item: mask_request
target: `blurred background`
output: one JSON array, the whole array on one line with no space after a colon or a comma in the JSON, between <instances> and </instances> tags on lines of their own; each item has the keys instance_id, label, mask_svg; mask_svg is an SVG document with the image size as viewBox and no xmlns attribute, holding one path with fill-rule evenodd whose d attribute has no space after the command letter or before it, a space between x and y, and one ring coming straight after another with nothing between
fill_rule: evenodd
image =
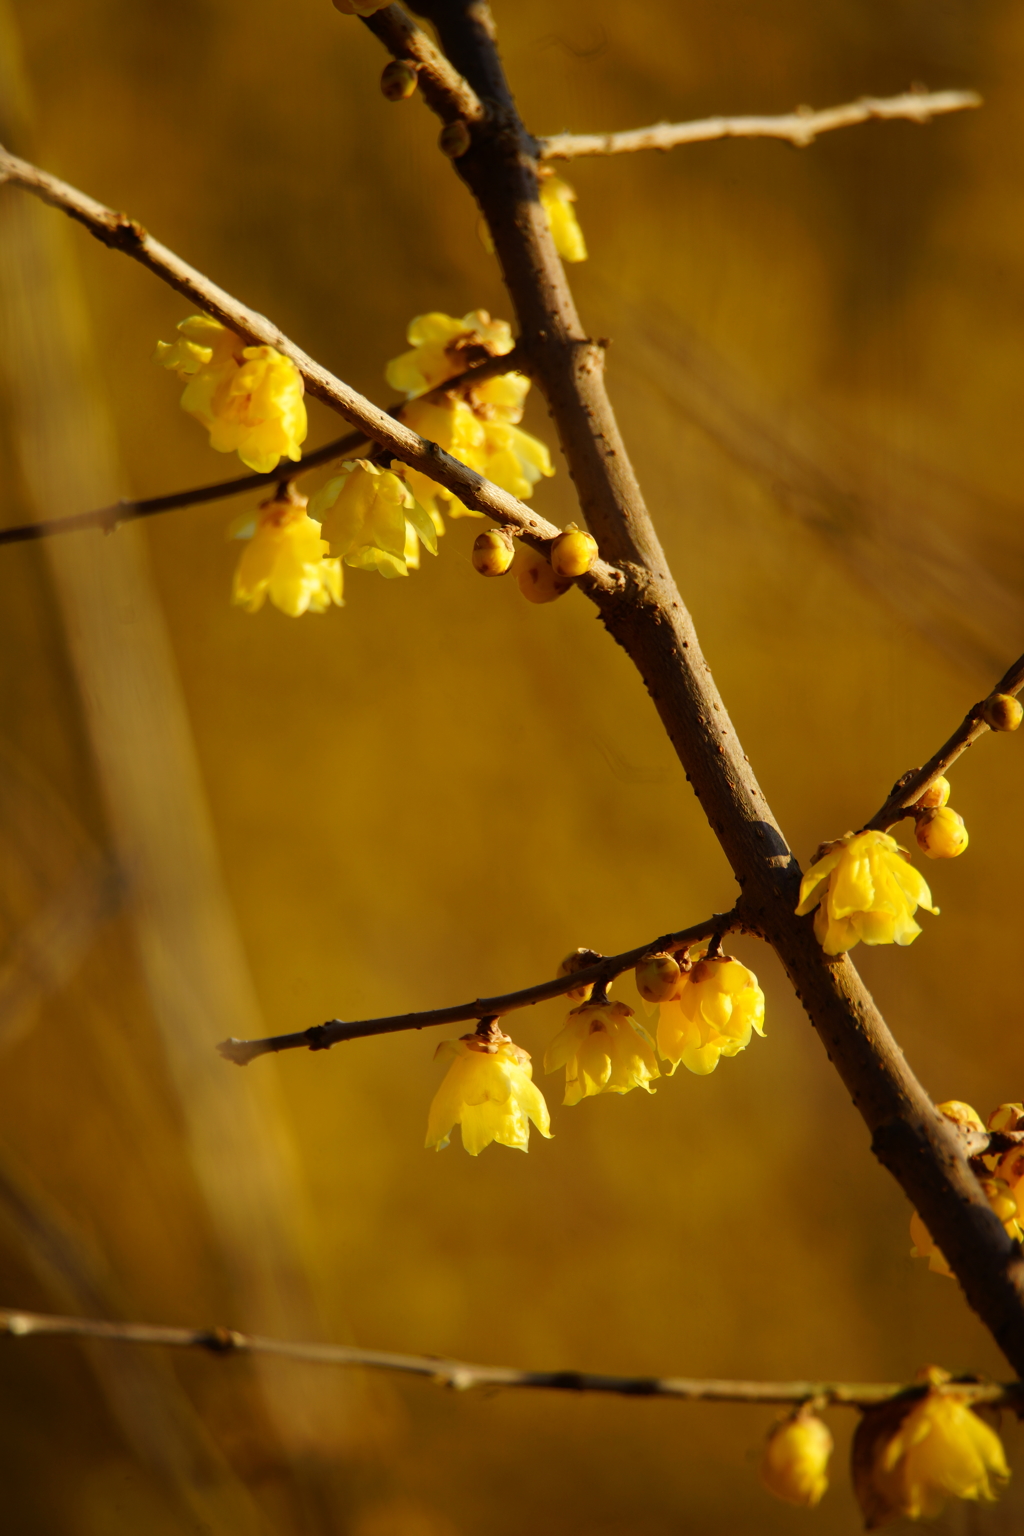
<instances>
[{"instance_id":1,"label":"blurred background","mask_svg":"<svg viewBox=\"0 0 1024 1536\"><path fill-rule=\"evenodd\" d=\"M730 905L735 887L637 678L579 593L541 609L470 568L475 521L451 524L438 558L404 583L350 571L344 609L299 620L230 608L229 521L255 497L0 552L0 1293L4 1305L275 1333L524 1366L667 1374L906 1379L923 1363L1007 1375L1007 1366L952 1284L909 1258L907 1201L869 1154L867 1134L771 956L749 939L735 944L768 993L768 1035L712 1075L565 1109L539 1061L565 1010L549 1003L513 1019L552 1105L555 1139L519 1153L422 1150L439 1030L226 1066L216 1040L437 1005L539 981L577 944L615 952ZM612 337L608 381L661 533L748 754L798 856L867 819L899 773L926 758L1022 648L1024 240L1023 13L1008 0L651 1L520 0L495 6L507 65L529 126L541 133L830 104L923 84L981 90L982 112L835 132L805 151L770 142L728 142L567 166L592 259L570 273L589 332ZM533 1394L480 1396L293 1365L0 1340L5 1523L20 1536L177 1536L195 1532L380 1536L856 1532L843 1461L853 1415L831 1414L838 1445L833 1487L816 1513L787 1509L761 1491L755 1471L771 1410ZM377 402L413 314L508 309L469 198L435 148L436 124L419 101L386 103L377 41L324 0L188 0L160 8L119 0L3 0L3 138L57 174L127 212ZM3 190L3 525L230 477L238 462L213 453L151 354L189 308L152 277L17 191ZM1017 958L1023 738L987 739L955 769L953 801L972 833L964 859L925 870L942 910L912 949L855 955L915 1069L936 1098L964 1097L982 1112L1024 1093ZM1013 1532L1024 1517L1024 1436L1003 1422L1017 1482L995 1510L952 1509L939 1531ZM554 522L574 516L563 467L534 503ZM310 447L343 429L313 402ZM539 402L524 423L557 447Z\"/></svg>"}]
</instances>

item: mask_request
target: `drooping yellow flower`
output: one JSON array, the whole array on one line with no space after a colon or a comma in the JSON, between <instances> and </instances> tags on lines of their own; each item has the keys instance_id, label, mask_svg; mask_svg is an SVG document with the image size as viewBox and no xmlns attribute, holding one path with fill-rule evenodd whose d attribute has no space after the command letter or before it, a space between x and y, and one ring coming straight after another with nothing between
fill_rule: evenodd
<instances>
[{"instance_id":1,"label":"drooping yellow flower","mask_svg":"<svg viewBox=\"0 0 1024 1536\"><path fill-rule=\"evenodd\" d=\"M529 499L540 478L553 476L555 472L546 445L517 426L498 420L484 422L484 447L481 471L492 482L522 500Z\"/></svg>"},{"instance_id":2,"label":"drooping yellow flower","mask_svg":"<svg viewBox=\"0 0 1024 1536\"><path fill-rule=\"evenodd\" d=\"M321 537L321 524L307 515L305 498L294 496L290 499L274 499L261 506L254 525L251 519L234 523L235 536L249 539L235 570L232 600L251 614L261 609L267 597L281 611L295 618L308 611L325 612L332 603L342 605L342 573L339 560L325 558L329 551L328 542Z\"/></svg>"},{"instance_id":3,"label":"drooping yellow flower","mask_svg":"<svg viewBox=\"0 0 1024 1536\"><path fill-rule=\"evenodd\" d=\"M461 1124L463 1147L474 1157L493 1141L528 1151L530 1121L545 1138L551 1138L549 1113L543 1096L532 1080L532 1068L529 1053L513 1044L509 1038L493 1028L489 1037L468 1034L460 1039L443 1041L434 1056L452 1058L450 1067L430 1107L425 1145L440 1150L448 1145L453 1127Z\"/></svg>"},{"instance_id":4,"label":"drooping yellow flower","mask_svg":"<svg viewBox=\"0 0 1024 1536\"><path fill-rule=\"evenodd\" d=\"M182 408L202 423L210 432L210 446L220 452L237 451L242 462L259 473L270 473L282 457L297 461L307 430L303 380L294 364L271 346L246 346L242 339L215 320L195 314L178 324L182 338L171 345L160 341L154 360L176 372L187 384L180 401Z\"/></svg>"},{"instance_id":5,"label":"drooping yellow flower","mask_svg":"<svg viewBox=\"0 0 1024 1536\"><path fill-rule=\"evenodd\" d=\"M539 182L539 198L548 221L557 251L564 261L571 263L587 260L587 251L584 237L572 205L576 200L575 190L559 176L542 172Z\"/></svg>"},{"instance_id":6,"label":"drooping yellow flower","mask_svg":"<svg viewBox=\"0 0 1024 1536\"><path fill-rule=\"evenodd\" d=\"M588 1001L570 1012L563 1028L550 1044L544 1058L545 1072L551 1073L564 1066L566 1071L565 1105L576 1105L582 1098L608 1092L623 1094L638 1086L652 1093L651 1082L660 1075L651 1038L626 1003Z\"/></svg>"},{"instance_id":7,"label":"drooping yellow flower","mask_svg":"<svg viewBox=\"0 0 1024 1536\"><path fill-rule=\"evenodd\" d=\"M967 1398L954 1392L931 1391L908 1409L899 1403L865 1413L855 1435L853 1453L854 1488L869 1530L875 1530L901 1517L915 1520L937 1516L950 1498L994 1502L1010 1477L1000 1437L968 1406ZM947 1373L931 1368L919 1374L936 1385L950 1379Z\"/></svg>"},{"instance_id":8,"label":"drooping yellow flower","mask_svg":"<svg viewBox=\"0 0 1024 1536\"><path fill-rule=\"evenodd\" d=\"M509 322L492 319L486 311L476 309L460 319L438 312L433 312L415 317L410 323L406 335L412 349L391 360L386 366L386 378L391 387L412 399L435 388L488 358L506 355L514 346Z\"/></svg>"},{"instance_id":9,"label":"drooping yellow flower","mask_svg":"<svg viewBox=\"0 0 1024 1536\"><path fill-rule=\"evenodd\" d=\"M332 549L351 567L377 571L386 578L405 576L410 568L419 567L418 544L420 539L432 554L437 552L436 533L430 518L415 500L406 484L394 473L363 459L344 462L341 474L328 481L311 499L311 512L322 519Z\"/></svg>"},{"instance_id":10,"label":"drooping yellow flower","mask_svg":"<svg viewBox=\"0 0 1024 1536\"><path fill-rule=\"evenodd\" d=\"M834 1445L832 1435L823 1421L815 1413L802 1410L773 1430L766 1444L760 1468L761 1481L768 1490L780 1499L798 1505L812 1507L818 1504L828 1487L827 1467Z\"/></svg>"},{"instance_id":11,"label":"drooping yellow flower","mask_svg":"<svg viewBox=\"0 0 1024 1536\"><path fill-rule=\"evenodd\" d=\"M892 943L908 945L922 932L913 915L919 905L936 915L929 887L891 835L871 830L855 834L849 833L830 846L825 855L812 865L802 879L797 915L804 915L816 908L814 930L826 954L835 955L847 951L862 941L869 945Z\"/></svg>"},{"instance_id":12,"label":"drooping yellow flower","mask_svg":"<svg viewBox=\"0 0 1024 1536\"><path fill-rule=\"evenodd\" d=\"M692 1073L704 1076L715 1070L721 1056L732 1057L747 1047L753 1030L763 1037L764 997L753 972L730 956L707 957L705 946L692 952L698 961L689 972L684 972L674 999L662 1005L657 1031L658 1049L662 1059L672 1064L671 1076L680 1062Z\"/></svg>"},{"instance_id":13,"label":"drooping yellow flower","mask_svg":"<svg viewBox=\"0 0 1024 1536\"><path fill-rule=\"evenodd\" d=\"M441 403L416 400L405 406L401 414L402 421L422 437L437 444L459 461L482 474L485 455L484 426L465 401L449 398ZM429 514L438 532L443 533L442 511L454 518L484 515L466 507L452 492L421 472L408 466L401 466L401 474L415 499Z\"/></svg>"}]
</instances>

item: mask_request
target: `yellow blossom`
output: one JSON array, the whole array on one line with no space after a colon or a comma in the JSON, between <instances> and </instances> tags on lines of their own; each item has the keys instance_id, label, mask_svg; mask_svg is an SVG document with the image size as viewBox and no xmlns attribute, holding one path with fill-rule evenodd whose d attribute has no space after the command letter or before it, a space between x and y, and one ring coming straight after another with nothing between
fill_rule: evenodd
<instances>
[{"instance_id":1,"label":"yellow blossom","mask_svg":"<svg viewBox=\"0 0 1024 1536\"><path fill-rule=\"evenodd\" d=\"M424 439L436 443L450 455L482 474L485 456L484 426L466 402L447 397L442 404L417 400L403 407L401 420ZM484 515L466 507L452 492L421 472L408 466L401 466L401 474L415 499L429 514L438 533L444 533L442 511L453 517Z\"/></svg>"},{"instance_id":2,"label":"yellow blossom","mask_svg":"<svg viewBox=\"0 0 1024 1536\"><path fill-rule=\"evenodd\" d=\"M557 251L564 261L571 263L587 260L587 250L583 234L572 206L576 199L576 193L568 183L556 175L542 173L539 183L539 199L548 221Z\"/></svg>"},{"instance_id":3,"label":"yellow blossom","mask_svg":"<svg viewBox=\"0 0 1024 1536\"><path fill-rule=\"evenodd\" d=\"M232 600L251 614L259 610L268 596L273 604L289 616L299 616L308 611L325 612L332 602L342 604L342 573L339 560L324 558L330 549L327 541L320 537L321 525L307 515L305 498L278 499L262 504L253 527L252 518L232 524L235 536L250 538L235 571Z\"/></svg>"},{"instance_id":4,"label":"yellow blossom","mask_svg":"<svg viewBox=\"0 0 1024 1536\"><path fill-rule=\"evenodd\" d=\"M386 578L405 576L410 566L417 569L419 561L418 546L420 539L431 553L437 554L436 531L426 512L419 506L405 483L394 473L363 459L344 462L341 474L332 478L317 492L310 503L312 512L323 519L331 546L348 566L377 571Z\"/></svg>"},{"instance_id":5,"label":"yellow blossom","mask_svg":"<svg viewBox=\"0 0 1024 1536\"><path fill-rule=\"evenodd\" d=\"M1024 1199L1024 1155L1020 1148L1013 1148L1001 1158L987 1156L984 1161L994 1177L981 1179L981 1186L992 1208L1011 1238L1024 1241L1024 1226L1019 1216L1018 1201ZM953 1271L918 1213L913 1211L910 1223L911 1257L928 1258L930 1271L955 1279ZM976 1110L966 1102L951 1100L936 1105L937 1110L946 1118L964 1130L984 1133L986 1128ZM1017 1106L1002 1106L990 1117L989 1128L996 1129L993 1123L1002 1111L1015 1111Z\"/></svg>"},{"instance_id":6,"label":"yellow blossom","mask_svg":"<svg viewBox=\"0 0 1024 1536\"><path fill-rule=\"evenodd\" d=\"M934 859L957 857L968 847L969 837L963 818L948 805L927 810L917 818L915 833L917 844L927 856Z\"/></svg>"},{"instance_id":7,"label":"yellow blossom","mask_svg":"<svg viewBox=\"0 0 1024 1536\"><path fill-rule=\"evenodd\" d=\"M563 1028L550 1044L544 1058L545 1071L550 1074L565 1065L566 1074L565 1105L575 1105L584 1097L609 1092L623 1094L638 1086L652 1093L651 1081L660 1075L651 1038L626 1003L588 1001L570 1012Z\"/></svg>"},{"instance_id":8,"label":"yellow blossom","mask_svg":"<svg viewBox=\"0 0 1024 1536\"><path fill-rule=\"evenodd\" d=\"M532 496L534 487L541 477L551 477L555 473L546 444L519 428L504 421L496 420L484 422L484 445L481 472L496 485L524 501Z\"/></svg>"},{"instance_id":9,"label":"yellow blossom","mask_svg":"<svg viewBox=\"0 0 1024 1536\"><path fill-rule=\"evenodd\" d=\"M463 1148L474 1157L494 1140L507 1146L528 1150L530 1120L544 1137L550 1138L550 1119L544 1097L532 1081L532 1069L529 1053L513 1044L510 1038L493 1029L490 1036L468 1035L456 1040L443 1041L434 1056L452 1058L450 1067L429 1109L426 1146L440 1150L448 1145L453 1126L461 1124Z\"/></svg>"},{"instance_id":10,"label":"yellow blossom","mask_svg":"<svg viewBox=\"0 0 1024 1536\"><path fill-rule=\"evenodd\" d=\"M391 360L386 366L386 378L390 386L411 399L435 388L487 358L505 355L513 349L513 339L508 321L492 320L487 311L475 310L460 319L438 312L433 312L415 317L410 323L406 335L412 349Z\"/></svg>"},{"instance_id":11,"label":"yellow blossom","mask_svg":"<svg viewBox=\"0 0 1024 1536\"><path fill-rule=\"evenodd\" d=\"M803 1410L775 1428L768 1439L760 1467L760 1477L765 1487L778 1498L794 1504L811 1507L817 1505L828 1487L827 1467L833 1448L833 1438L826 1424L813 1413Z\"/></svg>"},{"instance_id":12,"label":"yellow blossom","mask_svg":"<svg viewBox=\"0 0 1024 1536\"><path fill-rule=\"evenodd\" d=\"M855 1435L853 1453L854 1488L869 1530L875 1530L901 1517L913 1520L938 1516L949 1498L993 1502L1010 1477L1000 1437L968 1406L967 1398L955 1392L932 1391L909 1408L898 1402L866 1413ZM950 1380L948 1374L933 1368L921 1374L935 1384Z\"/></svg>"},{"instance_id":13,"label":"yellow blossom","mask_svg":"<svg viewBox=\"0 0 1024 1536\"><path fill-rule=\"evenodd\" d=\"M830 846L825 855L812 865L802 879L797 915L804 915L816 907L814 930L826 954L835 955L847 951L861 941L871 945L894 943L907 946L922 931L912 916L919 905L936 914L929 887L891 836L871 829L854 835L850 833Z\"/></svg>"},{"instance_id":14,"label":"yellow blossom","mask_svg":"<svg viewBox=\"0 0 1024 1536\"><path fill-rule=\"evenodd\" d=\"M171 345L160 341L154 360L173 370L187 383L180 404L210 431L210 446L220 452L237 451L242 462L260 474L272 471L282 457L297 461L307 430L303 380L294 364L271 346L246 346L241 338L213 319L197 315L178 323L181 339Z\"/></svg>"},{"instance_id":15,"label":"yellow blossom","mask_svg":"<svg viewBox=\"0 0 1024 1536\"><path fill-rule=\"evenodd\" d=\"M674 999L662 1005L657 1032L658 1049L662 1059L671 1063L673 1073L680 1062L691 1072L704 1076L715 1070L721 1056L733 1057L748 1046L752 1030L763 1036L764 997L754 973L730 956L705 957L706 945L694 952L698 962L682 976Z\"/></svg>"}]
</instances>

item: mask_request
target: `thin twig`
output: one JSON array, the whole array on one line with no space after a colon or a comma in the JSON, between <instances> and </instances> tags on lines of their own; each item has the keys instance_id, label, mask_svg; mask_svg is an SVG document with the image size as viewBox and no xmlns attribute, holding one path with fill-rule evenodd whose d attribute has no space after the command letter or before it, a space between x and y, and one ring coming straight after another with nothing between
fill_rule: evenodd
<instances>
[{"instance_id":1,"label":"thin twig","mask_svg":"<svg viewBox=\"0 0 1024 1536\"><path fill-rule=\"evenodd\" d=\"M787 115L718 117L676 124L661 123L644 128L607 134L562 134L539 139L539 159L546 160L612 155L650 149L666 151L681 145L737 137L766 137L784 140L801 148L811 144L819 134L869 121L899 119L925 123L935 116L980 106L983 99L974 91L946 91L931 93L912 91L890 98L865 97L856 102L816 111L804 106Z\"/></svg>"},{"instance_id":2,"label":"thin twig","mask_svg":"<svg viewBox=\"0 0 1024 1536\"><path fill-rule=\"evenodd\" d=\"M129 255L201 309L251 343L272 346L296 364L308 392L332 408L395 457L452 491L466 506L491 516L496 522L517 530L535 548L543 549L561 531L533 512L522 502L389 415L315 362L266 318L238 301L149 235L137 221L115 211L0 147L0 182L9 181L81 222L100 243ZM588 592L620 590L622 575L604 561L598 559L579 583Z\"/></svg>"},{"instance_id":3,"label":"thin twig","mask_svg":"<svg viewBox=\"0 0 1024 1536\"><path fill-rule=\"evenodd\" d=\"M862 830L887 830L903 818L906 808L919 798L935 778L941 775L978 739L991 729L981 716L986 701L982 700L972 706L955 732L923 766L903 775L897 782L883 806L865 825ZM992 693L1015 695L1024 687L1024 654L1011 666L993 688Z\"/></svg>"},{"instance_id":4,"label":"thin twig","mask_svg":"<svg viewBox=\"0 0 1024 1536\"><path fill-rule=\"evenodd\" d=\"M345 435L303 455L300 461L264 474L253 473L202 487L139 500L122 500L103 508L0 530L0 546L94 528L110 534L123 523L177 509L223 499L246 492L275 486L285 477L290 480L307 471L348 455L368 441L364 431ZM456 376L418 398L432 400L481 380L524 368L526 362L518 348L509 353L489 359ZM406 402L397 402L386 409L390 416L397 417Z\"/></svg>"},{"instance_id":5,"label":"thin twig","mask_svg":"<svg viewBox=\"0 0 1024 1536\"><path fill-rule=\"evenodd\" d=\"M354 1022L335 1020L299 1032L249 1041L231 1038L217 1045L222 1056L240 1066L264 1054L291 1049L324 1050L351 1039L440 1025L498 1017L590 984L605 986L650 953L680 950L712 934L725 934L743 925L737 909L729 913L712 917L681 931L659 937L652 942L615 956L603 958L591 966L515 992L444 1008Z\"/></svg>"},{"instance_id":6,"label":"thin twig","mask_svg":"<svg viewBox=\"0 0 1024 1536\"><path fill-rule=\"evenodd\" d=\"M409 1355L337 1345L275 1339L220 1327L203 1330L109 1321L0 1309L0 1334L17 1339L33 1337L69 1337L124 1344L202 1350L215 1355L267 1354L307 1363L369 1369L423 1377L436 1385L462 1391L478 1388L521 1388L700 1401L778 1405L800 1404L814 1401L824 1407L869 1408L901 1397L911 1401L926 1394L955 1395L974 1404L1021 1408L1024 1385L965 1378L944 1383L867 1383L824 1381L759 1381L673 1377L627 1377L577 1371L533 1371L483 1365L427 1355Z\"/></svg>"},{"instance_id":7,"label":"thin twig","mask_svg":"<svg viewBox=\"0 0 1024 1536\"><path fill-rule=\"evenodd\" d=\"M419 90L430 107L445 123L459 120L472 123L484 120L487 114L486 108L478 95L421 28L415 24L400 5L393 4L361 20L385 45L392 55L413 65L417 71Z\"/></svg>"}]
</instances>

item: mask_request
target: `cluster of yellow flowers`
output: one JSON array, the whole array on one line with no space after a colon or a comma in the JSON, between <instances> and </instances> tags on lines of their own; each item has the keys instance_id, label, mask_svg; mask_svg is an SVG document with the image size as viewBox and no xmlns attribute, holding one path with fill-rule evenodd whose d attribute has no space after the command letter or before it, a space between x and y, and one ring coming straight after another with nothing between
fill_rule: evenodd
<instances>
[{"instance_id":1,"label":"cluster of yellow flowers","mask_svg":"<svg viewBox=\"0 0 1024 1536\"><path fill-rule=\"evenodd\" d=\"M869 829L823 845L802 880L797 915L814 912L814 931L826 954L839 956L859 943L909 945L922 931L914 916L918 906L937 914L927 882L909 862L909 854L888 833ZM922 851L933 859L958 857L968 846L968 835L962 818L947 805L950 783L940 775L907 812L916 822L915 837Z\"/></svg>"},{"instance_id":2,"label":"cluster of yellow flowers","mask_svg":"<svg viewBox=\"0 0 1024 1536\"><path fill-rule=\"evenodd\" d=\"M983 1154L978 1161L980 1183L992 1209L1011 1238L1024 1243L1024 1143L1013 1142L1006 1151ZM946 1118L966 1132L1014 1135L1024 1131L1024 1104L1015 1101L1001 1104L991 1114L986 1126L974 1108L962 1101L950 1100L935 1106ZM917 1211L912 1214L910 1225L913 1257L927 1258L932 1272L955 1278L945 1257L935 1243Z\"/></svg>"},{"instance_id":3,"label":"cluster of yellow flowers","mask_svg":"<svg viewBox=\"0 0 1024 1536\"><path fill-rule=\"evenodd\" d=\"M672 1076L680 1062L699 1076L712 1072L721 1056L733 1056L746 1047L753 1029L763 1035L764 997L752 972L728 955L706 955L706 945L681 962L666 954L649 957L636 968L641 996L666 1004L654 1039L626 1003L608 998L604 990L595 996L593 983L569 990L566 996L579 1002L545 1052L544 1069L549 1074L565 1068L565 1106L602 1093L624 1094L637 1087L653 1093L652 1083L661 1075L657 1057L667 1064L666 1075ZM456 1057L433 1101L428 1118L427 1147L443 1148L455 1123L463 1124L463 1146L474 1155L492 1140L527 1151L530 1120L550 1136L548 1113L543 1097L533 1083L529 1056L487 1022L477 1034L441 1043L436 1054ZM592 951L580 950L563 960L560 975L581 970L598 958ZM467 1139L467 1122L474 1127Z\"/></svg>"},{"instance_id":4,"label":"cluster of yellow flowers","mask_svg":"<svg viewBox=\"0 0 1024 1536\"><path fill-rule=\"evenodd\" d=\"M914 1520L937 1516L950 1498L994 1502L1010 1476L1000 1438L970 1407L967 1395L949 1387L950 1375L936 1367L926 1367L917 1376L928 1385L922 1396L896 1399L865 1411L855 1434L852 1459L854 1489L868 1530L876 1530L901 1517ZM808 1403L770 1432L759 1471L764 1486L779 1499L798 1505L815 1506L828 1488L827 1470L834 1443L826 1425Z\"/></svg>"}]
</instances>

